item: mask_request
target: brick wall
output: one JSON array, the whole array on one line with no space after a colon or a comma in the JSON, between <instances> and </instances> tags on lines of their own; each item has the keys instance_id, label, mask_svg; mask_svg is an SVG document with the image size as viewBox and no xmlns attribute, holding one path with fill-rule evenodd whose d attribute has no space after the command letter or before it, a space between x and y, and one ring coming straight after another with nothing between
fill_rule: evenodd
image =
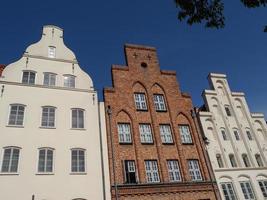
<instances>
[{"instance_id":1,"label":"brick wall","mask_svg":"<svg viewBox=\"0 0 267 200\"><path fill-rule=\"evenodd\" d=\"M3 71L5 67L5 65L0 64L0 76L1 76Z\"/></svg>"},{"instance_id":2,"label":"brick wall","mask_svg":"<svg viewBox=\"0 0 267 200\"><path fill-rule=\"evenodd\" d=\"M104 88L104 98L106 109L109 105L113 113L110 116L106 115L107 123L107 127L110 171L111 179L111 185L114 185L112 155L111 136L113 141L114 159L114 163L116 172L116 183L120 185L119 190L120 199L141 199L185 199L189 200L194 199L215 199L214 192L211 182L206 164L194 120L191 116L192 104L191 97L187 94L181 92L176 77L176 71L170 71L160 70L159 64L155 48L133 45L125 45L125 53L127 66L120 66L116 65L112 66L112 74L113 88ZM201 184L192 183L189 173L187 159L196 159L199 161L201 172L203 179L206 183L204 191L201 191ZM123 160L134 160L136 167L138 180L138 184L134 186L134 189L125 184L125 177L123 165ZM157 160L160 179L160 184L147 184L144 161L147 160ZM167 160L178 160L182 178L182 182L178 183L172 183L171 188L167 165ZM130 123L131 126L132 144L120 144L118 136L117 123ZM150 123L153 136L153 144L142 144L140 140L139 123ZM172 132L173 144L162 144L159 128L159 124L170 124ZM193 142L193 144L185 145L181 143L181 139L178 127L179 123L189 125ZM145 93L148 111L137 111L135 107L134 96L135 92ZM153 94L163 94L167 108L167 112L157 112L154 105ZM182 184L188 183L187 188ZM114 198L114 190L112 192Z\"/></svg>"}]
</instances>

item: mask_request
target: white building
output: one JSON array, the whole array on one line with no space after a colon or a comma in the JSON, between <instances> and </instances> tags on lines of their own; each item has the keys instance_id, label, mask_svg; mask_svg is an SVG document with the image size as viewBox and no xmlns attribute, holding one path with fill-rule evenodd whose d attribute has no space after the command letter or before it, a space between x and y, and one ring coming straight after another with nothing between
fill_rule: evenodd
<instances>
[{"instance_id":1,"label":"white building","mask_svg":"<svg viewBox=\"0 0 267 200\"><path fill-rule=\"evenodd\" d=\"M205 103L205 108L199 112L199 119L205 136L207 149L213 170L221 193L222 199L231 200L236 200L253 199L262 200L267 199L267 128L263 114L250 113L248 106L246 102L244 93L231 91L226 78L225 74L211 74L208 76L211 89L203 91L203 96Z\"/></svg>"},{"instance_id":2,"label":"white building","mask_svg":"<svg viewBox=\"0 0 267 200\"><path fill-rule=\"evenodd\" d=\"M80 68L73 52L64 45L63 38L63 30L55 26L44 26L41 40L27 48L22 57L17 61L5 67L0 80L0 190L0 200L75 200L100 200L105 199L105 181L109 186L108 174L103 167L103 162L107 163L106 147L101 148L100 119L102 123L102 130L105 130L103 103L99 108L97 93L94 89L92 79ZM100 117L99 110L103 113ZM103 140L105 141L105 133Z\"/></svg>"}]
</instances>

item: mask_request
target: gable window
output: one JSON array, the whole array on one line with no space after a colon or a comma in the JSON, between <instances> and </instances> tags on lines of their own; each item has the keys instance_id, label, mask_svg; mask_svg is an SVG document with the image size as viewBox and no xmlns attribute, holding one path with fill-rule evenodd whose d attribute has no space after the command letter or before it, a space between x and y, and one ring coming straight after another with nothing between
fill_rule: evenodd
<instances>
[{"instance_id":1,"label":"gable window","mask_svg":"<svg viewBox=\"0 0 267 200\"><path fill-rule=\"evenodd\" d=\"M263 165L264 167L263 162L261 158L260 154L255 154L255 158L259 167L263 167Z\"/></svg>"},{"instance_id":2,"label":"gable window","mask_svg":"<svg viewBox=\"0 0 267 200\"><path fill-rule=\"evenodd\" d=\"M55 107L47 106L43 107L42 108L42 121L41 126L44 127L55 127Z\"/></svg>"},{"instance_id":3,"label":"gable window","mask_svg":"<svg viewBox=\"0 0 267 200\"><path fill-rule=\"evenodd\" d=\"M227 116L231 116L230 106L229 108L229 106L225 106L225 111L227 115Z\"/></svg>"},{"instance_id":4,"label":"gable window","mask_svg":"<svg viewBox=\"0 0 267 200\"><path fill-rule=\"evenodd\" d=\"M258 181L260 188L265 199L267 199L267 180L262 180Z\"/></svg>"},{"instance_id":5,"label":"gable window","mask_svg":"<svg viewBox=\"0 0 267 200\"><path fill-rule=\"evenodd\" d=\"M76 109L72 109L72 128L77 129L83 129L84 127L84 111L83 109L75 108Z\"/></svg>"},{"instance_id":6,"label":"gable window","mask_svg":"<svg viewBox=\"0 0 267 200\"><path fill-rule=\"evenodd\" d=\"M225 130L221 130L221 132L223 140L228 140L228 138L226 134Z\"/></svg>"},{"instance_id":7,"label":"gable window","mask_svg":"<svg viewBox=\"0 0 267 200\"><path fill-rule=\"evenodd\" d=\"M251 133L248 129L246 132L246 133L249 140L253 140Z\"/></svg>"},{"instance_id":8,"label":"gable window","mask_svg":"<svg viewBox=\"0 0 267 200\"><path fill-rule=\"evenodd\" d=\"M157 161L153 160L146 160L145 162L146 178L148 183L153 183L160 182L159 174L158 170Z\"/></svg>"},{"instance_id":9,"label":"gable window","mask_svg":"<svg viewBox=\"0 0 267 200\"><path fill-rule=\"evenodd\" d=\"M19 157L20 150L18 148L12 147L8 147L10 148L4 148L4 154L2 164L1 172L6 173L14 173L18 171L18 167Z\"/></svg>"},{"instance_id":10,"label":"gable window","mask_svg":"<svg viewBox=\"0 0 267 200\"><path fill-rule=\"evenodd\" d=\"M134 97L136 109L139 110L147 110L146 98L144 93L134 93Z\"/></svg>"},{"instance_id":11,"label":"gable window","mask_svg":"<svg viewBox=\"0 0 267 200\"><path fill-rule=\"evenodd\" d=\"M39 154L38 171L40 173L48 173L53 171L53 150L48 148L43 148L39 150Z\"/></svg>"},{"instance_id":12,"label":"gable window","mask_svg":"<svg viewBox=\"0 0 267 200\"><path fill-rule=\"evenodd\" d=\"M27 84L35 84L35 79L36 73L31 71L23 71L22 83Z\"/></svg>"},{"instance_id":13,"label":"gable window","mask_svg":"<svg viewBox=\"0 0 267 200\"><path fill-rule=\"evenodd\" d=\"M71 172L85 172L85 150L81 149L72 149L71 152Z\"/></svg>"},{"instance_id":14,"label":"gable window","mask_svg":"<svg viewBox=\"0 0 267 200\"><path fill-rule=\"evenodd\" d=\"M131 160L125 160L124 162L125 178L126 183L137 183L136 176L135 161Z\"/></svg>"},{"instance_id":15,"label":"gable window","mask_svg":"<svg viewBox=\"0 0 267 200\"><path fill-rule=\"evenodd\" d=\"M169 176L170 182L176 182L181 181L181 177L178 161L176 160L168 160L167 163Z\"/></svg>"},{"instance_id":16,"label":"gable window","mask_svg":"<svg viewBox=\"0 0 267 200\"><path fill-rule=\"evenodd\" d=\"M10 111L9 120L8 125L21 126L23 125L23 123L25 107L24 105L13 104L12 106L11 104Z\"/></svg>"},{"instance_id":17,"label":"gable window","mask_svg":"<svg viewBox=\"0 0 267 200\"><path fill-rule=\"evenodd\" d=\"M64 87L73 88L75 88L75 76L71 75L64 75Z\"/></svg>"},{"instance_id":18,"label":"gable window","mask_svg":"<svg viewBox=\"0 0 267 200\"><path fill-rule=\"evenodd\" d=\"M139 124L139 130L141 139L141 143L153 143L152 132L151 133L151 128L150 124Z\"/></svg>"},{"instance_id":19,"label":"gable window","mask_svg":"<svg viewBox=\"0 0 267 200\"><path fill-rule=\"evenodd\" d=\"M164 143L168 144L173 143L172 135L171 130L171 129L170 125L160 125L160 132L162 143Z\"/></svg>"},{"instance_id":20,"label":"gable window","mask_svg":"<svg viewBox=\"0 0 267 200\"><path fill-rule=\"evenodd\" d=\"M188 125L179 125L179 130L181 138L181 140L183 144L192 144L192 140L190 130Z\"/></svg>"},{"instance_id":21,"label":"gable window","mask_svg":"<svg viewBox=\"0 0 267 200\"><path fill-rule=\"evenodd\" d=\"M221 187L223 192L223 194L226 200L237 200L237 198L234 190L233 187L232 183L228 182L224 183L221 183Z\"/></svg>"},{"instance_id":22,"label":"gable window","mask_svg":"<svg viewBox=\"0 0 267 200\"><path fill-rule=\"evenodd\" d=\"M256 199L254 194L253 190L249 181L244 181L246 182L240 182L240 184L244 197L245 200L252 200Z\"/></svg>"},{"instance_id":23,"label":"gable window","mask_svg":"<svg viewBox=\"0 0 267 200\"><path fill-rule=\"evenodd\" d=\"M237 167L237 164L235 158L233 154L230 154L229 157L230 162L232 167Z\"/></svg>"},{"instance_id":24,"label":"gable window","mask_svg":"<svg viewBox=\"0 0 267 200\"><path fill-rule=\"evenodd\" d=\"M153 96L155 108L156 108L156 111L166 111L166 107L164 99L164 96L160 94L154 94Z\"/></svg>"},{"instance_id":25,"label":"gable window","mask_svg":"<svg viewBox=\"0 0 267 200\"><path fill-rule=\"evenodd\" d=\"M48 57L51 58L55 58L56 56L56 47L52 46L49 46L48 49Z\"/></svg>"},{"instance_id":26,"label":"gable window","mask_svg":"<svg viewBox=\"0 0 267 200\"><path fill-rule=\"evenodd\" d=\"M221 155L220 154L216 154L216 157L219 168L223 168L224 167Z\"/></svg>"},{"instance_id":27,"label":"gable window","mask_svg":"<svg viewBox=\"0 0 267 200\"><path fill-rule=\"evenodd\" d=\"M43 84L49 86L55 86L56 78L56 74L48 72L45 72L44 75L44 80Z\"/></svg>"},{"instance_id":28,"label":"gable window","mask_svg":"<svg viewBox=\"0 0 267 200\"><path fill-rule=\"evenodd\" d=\"M202 179L202 178L199 166L198 160L188 160L188 163L189 173L192 181L201 181Z\"/></svg>"},{"instance_id":29,"label":"gable window","mask_svg":"<svg viewBox=\"0 0 267 200\"><path fill-rule=\"evenodd\" d=\"M234 135L236 140L239 141L240 139L240 138L239 134L237 130L234 130Z\"/></svg>"},{"instance_id":30,"label":"gable window","mask_svg":"<svg viewBox=\"0 0 267 200\"><path fill-rule=\"evenodd\" d=\"M117 127L118 127L119 142L122 143L129 143L133 142L131 140L131 131L130 124L128 123L118 123Z\"/></svg>"}]
</instances>

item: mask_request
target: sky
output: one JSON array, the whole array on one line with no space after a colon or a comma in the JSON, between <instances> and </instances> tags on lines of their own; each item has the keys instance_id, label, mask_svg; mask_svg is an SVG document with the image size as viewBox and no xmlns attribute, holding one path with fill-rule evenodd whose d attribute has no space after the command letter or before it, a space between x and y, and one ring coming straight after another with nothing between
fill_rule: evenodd
<instances>
[{"instance_id":1,"label":"sky","mask_svg":"<svg viewBox=\"0 0 267 200\"><path fill-rule=\"evenodd\" d=\"M177 77L182 91L191 94L195 107L204 104L201 95L203 90L208 88L207 75L211 72L227 74L228 80L232 91L241 91L245 93L251 112L263 112L267 117L267 33L263 33L263 28L267 23L267 8L248 9L242 6L240 0L224 0L225 6L226 28L219 30L205 28L203 24L190 26L183 22L178 21L177 16L178 11L173 0L166 1L154 0L116 0L110 1L106 0L98 1L87 0L63 1L51 0L43 1L30 0L26 1L2 1L0 5L1 9L0 30L0 63L9 64L20 58L27 46L39 40L41 36L42 26L50 24L58 26L64 29L64 40L66 45L74 51L81 67L90 75L102 101L102 87L111 86L111 64L125 64L123 47L124 43L138 44L156 47L158 54L161 69L177 71Z\"/></svg>"}]
</instances>

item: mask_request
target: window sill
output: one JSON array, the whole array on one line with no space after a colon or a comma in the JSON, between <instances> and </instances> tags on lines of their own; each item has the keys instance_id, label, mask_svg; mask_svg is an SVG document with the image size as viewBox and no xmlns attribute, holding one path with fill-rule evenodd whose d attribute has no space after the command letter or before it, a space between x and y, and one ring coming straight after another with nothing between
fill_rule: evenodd
<instances>
[{"instance_id":1,"label":"window sill","mask_svg":"<svg viewBox=\"0 0 267 200\"><path fill-rule=\"evenodd\" d=\"M148 109L136 109L136 111L141 112L148 112Z\"/></svg>"},{"instance_id":2,"label":"window sill","mask_svg":"<svg viewBox=\"0 0 267 200\"><path fill-rule=\"evenodd\" d=\"M85 131L87 129L83 128L72 128L69 130L76 130Z\"/></svg>"},{"instance_id":3,"label":"window sill","mask_svg":"<svg viewBox=\"0 0 267 200\"><path fill-rule=\"evenodd\" d=\"M188 146L193 145L194 145L194 143L182 143L182 145L190 145Z\"/></svg>"},{"instance_id":4,"label":"window sill","mask_svg":"<svg viewBox=\"0 0 267 200\"><path fill-rule=\"evenodd\" d=\"M43 129L56 129L56 127L47 127L41 126L38 128Z\"/></svg>"},{"instance_id":5,"label":"window sill","mask_svg":"<svg viewBox=\"0 0 267 200\"><path fill-rule=\"evenodd\" d=\"M156 110L156 112L162 113L166 113L168 111L166 110Z\"/></svg>"},{"instance_id":6,"label":"window sill","mask_svg":"<svg viewBox=\"0 0 267 200\"><path fill-rule=\"evenodd\" d=\"M11 173L7 172L0 172L0 176L4 175L2 176L11 175L19 175L19 173L15 172L9 172Z\"/></svg>"},{"instance_id":7,"label":"window sill","mask_svg":"<svg viewBox=\"0 0 267 200\"><path fill-rule=\"evenodd\" d=\"M174 142L162 142L163 145L174 145Z\"/></svg>"},{"instance_id":8,"label":"window sill","mask_svg":"<svg viewBox=\"0 0 267 200\"><path fill-rule=\"evenodd\" d=\"M120 145L132 145L134 143L130 142L119 142Z\"/></svg>"},{"instance_id":9,"label":"window sill","mask_svg":"<svg viewBox=\"0 0 267 200\"><path fill-rule=\"evenodd\" d=\"M38 172L40 173L36 173L36 175L56 175L52 172L50 173L42 172Z\"/></svg>"},{"instance_id":10,"label":"window sill","mask_svg":"<svg viewBox=\"0 0 267 200\"><path fill-rule=\"evenodd\" d=\"M70 175L87 175L87 173L85 172L71 172Z\"/></svg>"},{"instance_id":11,"label":"window sill","mask_svg":"<svg viewBox=\"0 0 267 200\"><path fill-rule=\"evenodd\" d=\"M154 142L141 142L142 145L154 145Z\"/></svg>"},{"instance_id":12,"label":"window sill","mask_svg":"<svg viewBox=\"0 0 267 200\"><path fill-rule=\"evenodd\" d=\"M24 128L24 126L22 125L6 125L6 127L19 128Z\"/></svg>"}]
</instances>

